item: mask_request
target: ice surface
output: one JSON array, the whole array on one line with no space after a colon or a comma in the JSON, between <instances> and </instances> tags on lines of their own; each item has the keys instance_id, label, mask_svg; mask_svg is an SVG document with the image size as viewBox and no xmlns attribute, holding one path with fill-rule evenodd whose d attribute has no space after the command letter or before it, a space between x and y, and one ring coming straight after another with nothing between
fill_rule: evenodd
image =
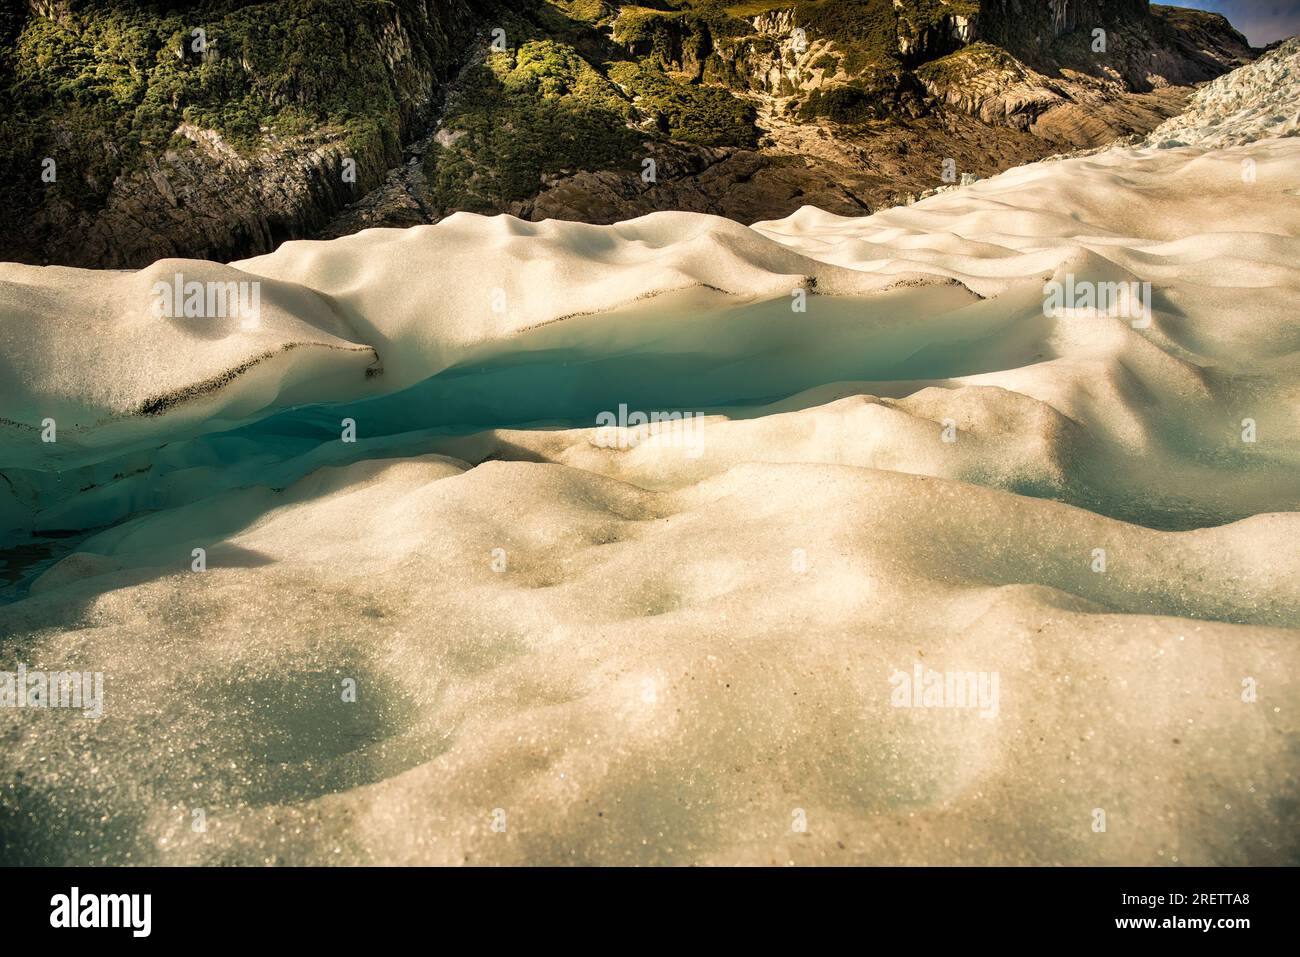
<instances>
[{"instance_id":1,"label":"ice surface","mask_svg":"<svg viewBox=\"0 0 1300 957\"><path fill-rule=\"evenodd\" d=\"M1300 135L1300 38L1292 37L1256 61L1206 84L1195 94L1185 112L1166 121L1146 137L1145 144L1167 148L1184 146L1221 147L1240 145L1268 137Z\"/></svg>"},{"instance_id":2,"label":"ice surface","mask_svg":"<svg viewBox=\"0 0 1300 957\"><path fill-rule=\"evenodd\" d=\"M1281 136L1175 149L1130 148L1037 165L858 220L809 209L749 228L698 214L658 214L609 227L458 215L435 226L300 243L231 266L169 260L136 274L0 265L0 566L9 580L0 614L0 666L104 671L104 717L0 708L0 846L7 861L178 863L1295 863L1297 659L1300 655L1300 323L1300 138ZM179 271L199 281L263 282L259 323L155 317L151 288ZM895 707L890 677L917 667L998 675L997 710ZM1078 308L1044 316L1046 282L1150 282L1150 324ZM652 437L597 423L620 407L704 414ZM44 418L58 422L58 442L40 441ZM357 442L340 441L344 418L356 421ZM193 548L205 548L207 571L191 571Z\"/></svg>"}]
</instances>

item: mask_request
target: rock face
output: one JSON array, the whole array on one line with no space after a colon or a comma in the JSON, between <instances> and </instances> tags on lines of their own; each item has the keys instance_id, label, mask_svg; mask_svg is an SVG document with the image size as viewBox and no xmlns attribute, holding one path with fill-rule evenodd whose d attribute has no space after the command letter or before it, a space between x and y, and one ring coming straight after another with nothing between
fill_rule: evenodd
<instances>
[{"instance_id":1,"label":"rock face","mask_svg":"<svg viewBox=\"0 0 1300 957\"><path fill-rule=\"evenodd\" d=\"M1253 54L1246 40L1219 15L1135 2L1111 3L1056 0L1048 4L1003 0L984 0L976 24L977 41L944 58L925 64L918 72L929 92L949 105L992 123L1001 123L1079 148L1096 146L1119 135L1146 132L1186 96L1168 89L1205 81L1250 61Z\"/></svg>"},{"instance_id":2,"label":"rock face","mask_svg":"<svg viewBox=\"0 0 1300 957\"><path fill-rule=\"evenodd\" d=\"M551 218L609 224L664 208L719 214L746 223L789 215L807 204L840 215L861 216L877 208L902 204L943 179L942 159L951 159L954 170L969 177L993 175L1003 163L1017 165L1043 156L1042 142L1027 134L986 126L970 119L952 117L945 123L926 117L911 124L880 130L866 142L851 137L835 138L829 130L817 124L783 124L773 119L772 139L779 147L760 151L668 145L647 151L657 159L658 181L647 185L639 177L607 171L577 173L547 185L535 198L506 210L522 218L536 220Z\"/></svg>"},{"instance_id":3,"label":"rock face","mask_svg":"<svg viewBox=\"0 0 1300 957\"><path fill-rule=\"evenodd\" d=\"M211 131L185 126L180 131L194 146L148 159L144 169L118 177L101 209L86 211L56 200L45 205L33 226L50 258L67 265L97 265L142 266L163 258L202 258L225 261L256 251L269 251L286 240L310 235L326 223L331 213L360 197L358 186L344 178L345 145L331 142L314 147L301 142L278 143L251 156L242 156Z\"/></svg>"},{"instance_id":4,"label":"rock face","mask_svg":"<svg viewBox=\"0 0 1300 957\"><path fill-rule=\"evenodd\" d=\"M256 149L237 149L214 130L183 121L168 148L145 156L139 165L123 169L107 184L77 182L71 190L59 184L77 176L74 164L60 164L58 182L40 185L30 206L0 204L5 219L23 220L23 229L6 228L0 235L0 260L82 266L139 267L168 256L225 260L270 251L285 240L316 235L338 212L377 185L401 155L399 143L376 140L358 145L341 129L327 123L300 133L281 134L265 129ZM394 10L375 12L375 49L367 52L366 67L379 71L397 95L400 140L426 129L436 115L457 62L445 52L462 50L480 23L466 0L418 0ZM31 15L52 19L70 15L67 0L29 0ZM103 130L104 150L114 150L111 131ZM14 169L13 180L30 183L32 177ZM284 100L305 95L300 91L285 91Z\"/></svg>"},{"instance_id":5,"label":"rock face","mask_svg":"<svg viewBox=\"0 0 1300 957\"><path fill-rule=\"evenodd\" d=\"M1055 40L1071 31L1113 28L1123 25L1139 26L1149 15L1149 0L1026 0L981 0L976 20L976 38L1007 48L1018 55L1047 54Z\"/></svg>"},{"instance_id":6,"label":"rock face","mask_svg":"<svg viewBox=\"0 0 1300 957\"><path fill-rule=\"evenodd\" d=\"M1053 0L1043 3L1020 0L982 0L975 38L1002 47L1034 68L1050 73L1061 70L1110 76L1140 92L1162 84L1191 84L1208 80L1249 61L1254 56L1248 42L1221 15L1182 8L1149 4L1144 0Z\"/></svg>"},{"instance_id":7,"label":"rock face","mask_svg":"<svg viewBox=\"0 0 1300 957\"><path fill-rule=\"evenodd\" d=\"M1142 3L1059 4L1054 12L1040 4L949 4L940 15L924 18L920 6L900 2L887 44L899 59L887 71L849 61L862 53L852 38L819 32L799 9L770 11L751 18L745 31L728 36L715 25L678 18L667 20L658 43L641 38L642 52L693 80L719 79L759 105L759 125L767 136L759 151L646 145L660 172L655 184L621 170L581 171L545 179L537 196L502 208L526 219L558 218L604 223L669 207L714 213L745 221L787 215L806 203L847 216L905 201L945 182L943 164L951 178L977 178L1066 149L1091 148L1122 136L1145 133L1181 109L1190 90L1153 70L1137 71L1130 64L1165 58L1175 79L1203 79L1249 58L1251 50L1224 20L1207 15L1196 26L1220 46L1188 39ZM867 127L799 107L838 91L863 96L873 122ZM1119 45L1099 57L1074 34L1089 23L1099 23ZM395 206L407 217L422 186L415 176L395 196ZM979 38L985 29L1014 47L1023 58ZM1214 53L1191 57L1169 52L1198 43ZM369 223L384 223L381 204L366 204ZM347 216L330 235L355 229L356 221ZM627 30L620 17L613 33Z\"/></svg>"},{"instance_id":8,"label":"rock face","mask_svg":"<svg viewBox=\"0 0 1300 957\"><path fill-rule=\"evenodd\" d=\"M1192 85L1250 60L1251 48L1220 16L1130 0L950 0L838 0L773 9L742 20L705 7L666 12L622 5L543 2L470 4L465 0L405 0L378 12L360 61L383 75L400 111L397 135L356 142L331 122L289 131L264 128L255 147L233 144L214 129L186 120L176 128L170 144L121 169L106 182L38 186L1 200L0 260L134 268L168 256L227 260L270 251L286 239L339 235L372 225L406 226L436 220L459 207L432 195L422 160L431 147L457 154L461 130L438 123L444 101L457 99L459 69L483 51L496 23L510 24L508 43L551 33L595 65L623 59L639 62L690 88L723 91L757 111L758 148L675 141L649 123L641 157L656 159L660 175L650 184L624 169L576 167L539 176L535 196L504 201L493 208L531 219L551 217L603 223L659 209L707 211L745 221L780 217L807 203L840 213L862 213L938 186L945 169L976 178L1065 149L1093 147L1127 134L1144 134L1181 109ZM26 16L56 20L69 15L69 0L28 0ZM474 156L473 161L490 174L493 156ZM26 169L9 171L14 182L32 181ZM1096 30L1104 31L1104 51L1096 51ZM645 110L628 92L629 110ZM102 150L115 150L106 128Z\"/></svg>"}]
</instances>

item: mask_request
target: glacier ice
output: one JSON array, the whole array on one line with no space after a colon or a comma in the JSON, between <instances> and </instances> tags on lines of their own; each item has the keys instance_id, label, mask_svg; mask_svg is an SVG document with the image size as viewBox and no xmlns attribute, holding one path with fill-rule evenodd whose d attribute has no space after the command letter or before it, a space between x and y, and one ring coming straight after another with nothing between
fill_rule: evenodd
<instances>
[{"instance_id":1,"label":"glacier ice","mask_svg":"<svg viewBox=\"0 0 1300 957\"><path fill-rule=\"evenodd\" d=\"M1300 138L1278 137L1212 148L1124 148L1029 167L859 220L810 209L750 227L699 214L661 213L609 227L458 215L434 226L299 243L233 265L170 260L133 274L0 265L0 663L104 672L104 717L0 712L0 842L8 859L60 863L1284 863L1298 859L1286 812L1296 799L1297 629L1300 625L1300 444L1295 435L1300 356ZM919 665L1000 675L998 716L890 708L890 674ZM151 289L179 272L196 283L261 282L258 323L154 315ZM1043 284L1067 278L1153 284L1150 327L1103 315L1043 316ZM699 454L642 433L611 444L597 435L598 416L621 408L702 412ZM1108 834L1088 827L1096 807L1107 809Z\"/></svg>"}]
</instances>

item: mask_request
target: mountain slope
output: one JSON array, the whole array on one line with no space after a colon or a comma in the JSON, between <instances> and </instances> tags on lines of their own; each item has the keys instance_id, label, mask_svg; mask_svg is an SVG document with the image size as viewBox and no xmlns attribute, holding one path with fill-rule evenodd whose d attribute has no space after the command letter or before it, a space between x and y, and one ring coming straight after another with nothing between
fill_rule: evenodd
<instances>
[{"instance_id":1,"label":"mountain slope","mask_svg":"<svg viewBox=\"0 0 1300 957\"><path fill-rule=\"evenodd\" d=\"M0 171L24 186L0 198L0 258L26 262L136 267L170 255L223 259L268 251L284 239L345 234L367 226L427 223L458 209L606 222L665 208L713 212L743 221L782 216L807 203L847 215L889 205L963 175L979 177L1071 147L1099 145L1126 133L1145 133L1181 108L1188 84L1210 78L1251 57L1247 44L1221 17L1127 0L981 0L791 0L753 3L651 2L639 6L584 0L152 0L26 0L26 9L0 22ZM1105 31L1105 53L1096 49L1096 30Z\"/></svg>"}]
</instances>

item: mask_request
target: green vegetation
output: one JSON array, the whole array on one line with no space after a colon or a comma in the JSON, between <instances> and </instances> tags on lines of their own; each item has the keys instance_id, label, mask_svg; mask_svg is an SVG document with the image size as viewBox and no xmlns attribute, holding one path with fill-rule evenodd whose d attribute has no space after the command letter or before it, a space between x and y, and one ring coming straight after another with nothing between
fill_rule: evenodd
<instances>
[{"instance_id":1,"label":"green vegetation","mask_svg":"<svg viewBox=\"0 0 1300 957\"><path fill-rule=\"evenodd\" d=\"M796 12L796 22L814 36L829 39L845 49L859 49L883 58L893 59L897 48L897 15L892 0L822 0L822 2L801 5Z\"/></svg>"},{"instance_id":2,"label":"green vegetation","mask_svg":"<svg viewBox=\"0 0 1300 957\"><path fill-rule=\"evenodd\" d=\"M630 126L631 106L618 88L580 57L572 47L547 40L526 42L516 53L496 53L470 72L445 124L455 138L453 145L431 148L424 161L434 203L441 208L489 212L538 192L544 174L565 170L630 166L643 136Z\"/></svg>"},{"instance_id":3,"label":"green vegetation","mask_svg":"<svg viewBox=\"0 0 1300 957\"><path fill-rule=\"evenodd\" d=\"M896 120L901 117L918 115L925 110L925 90L912 73L896 68L892 70L872 70L845 83L812 90L803 101L793 107L794 114L802 121L824 118L841 124L860 125L880 120Z\"/></svg>"},{"instance_id":4,"label":"green vegetation","mask_svg":"<svg viewBox=\"0 0 1300 957\"><path fill-rule=\"evenodd\" d=\"M956 51L950 19L978 15L978 0L522 0L45 0L38 15L25 0L0 0L0 173L19 186L0 195L0 220L34 224L34 235L68 235L67 224L102 206L116 183L172 151L188 150L210 130L249 161L253 178L285 157L328 144L357 159L358 191L365 192L401 161L403 144L428 130L447 96L442 135L424 159L433 204L442 209L497 210L535 195L552 178L571 170L638 169L648 141L676 141L716 147L758 148L756 102L779 94L787 118L863 126L859 133L923 115L935 102L928 91L968 82L991 72L1024 69L1007 51L1042 47L1044 10L1029 3L1016 16L982 18L1002 47L979 42ZM1199 49L1227 26L1215 15L1156 6L1153 24ZM1052 41L1050 53L1060 63L1098 64L1083 30ZM331 214L342 196L311 182L301 203L317 214ZM791 48L789 26L804 29L813 51L805 56ZM504 27L508 52L485 54L491 31ZM45 156L58 160L57 183L39 181ZM51 244L42 238L19 252L36 257ZM1140 45L1121 31L1112 38L1120 50ZM206 49L195 43L195 29L205 30Z\"/></svg>"},{"instance_id":5,"label":"green vegetation","mask_svg":"<svg viewBox=\"0 0 1300 957\"><path fill-rule=\"evenodd\" d=\"M661 133L671 139L711 146L731 146L752 148L758 144L759 132L755 124L756 115L753 107L724 89L690 84L675 80L653 65L621 63L611 69L610 77L634 96L637 110Z\"/></svg>"},{"instance_id":6,"label":"green vegetation","mask_svg":"<svg viewBox=\"0 0 1300 957\"><path fill-rule=\"evenodd\" d=\"M915 72L927 84L943 86L960 85L976 76L991 71L1002 72L1013 71L1023 76L1023 67L1002 48L982 42L976 42L949 55L922 65Z\"/></svg>"},{"instance_id":7,"label":"green vegetation","mask_svg":"<svg viewBox=\"0 0 1300 957\"><path fill-rule=\"evenodd\" d=\"M7 105L0 119L0 167L30 181L40 156L53 156L79 175L59 177L59 192L77 203L92 203L107 191L115 177L166 149L185 143L173 134L181 122L216 131L235 149L252 153L270 133L344 139L361 172L376 179L400 157L400 143L422 101L420 76L449 64L446 37L436 31L409 37L409 57L391 61L384 56L385 39L419 18L420 0L200 0L190 3L71 0L67 12L53 18L24 14L16 28L0 19L0 38L9 29L11 42L0 48L0 96Z\"/></svg>"},{"instance_id":8,"label":"green vegetation","mask_svg":"<svg viewBox=\"0 0 1300 957\"><path fill-rule=\"evenodd\" d=\"M712 53L716 43L726 38L742 36L752 30L745 21L731 16L723 10L710 8L664 11L628 6L613 23L614 38L638 57L654 57L664 64L686 58L702 61Z\"/></svg>"},{"instance_id":9,"label":"green vegetation","mask_svg":"<svg viewBox=\"0 0 1300 957\"><path fill-rule=\"evenodd\" d=\"M557 7L563 14L575 20L591 24L595 24L609 15L612 4L599 0L552 0L553 6Z\"/></svg>"},{"instance_id":10,"label":"green vegetation","mask_svg":"<svg viewBox=\"0 0 1300 957\"><path fill-rule=\"evenodd\" d=\"M820 69L829 74L835 74L840 58L829 52L818 57L811 65L813 69Z\"/></svg>"},{"instance_id":11,"label":"green vegetation","mask_svg":"<svg viewBox=\"0 0 1300 957\"><path fill-rule=\"evenodd\" d=\"M0 169L31 180L42 156L57 156L62 170L56 193L80 207L101 202L118 175L165 151L191 145L175 132L182 123L216 131L232 147L250 156L277 135L346 143L367 188L400 159L400 145L429 113L430 97L453 69L468 36L452 39L449 25L435 21L442 6L417 0L67 0L56 17L37 16L3 5L0 17ZM892 0L786 0L743 4L718 0L643 0L643 6L594 0L501 0L491 13L517 49L471 71L446 124L460 135L454 145L434 150L428 164L437 197L483 209L532 194L548 172L628 164L644 139L670 139L706 145L755 147L759 139L753 107L734 92L797 93L787 78L768 91L765 66L775 51L773 38L758 36L745 17L795 7L795 23L834 47L817 58L816 68L856 78L850 86L812 92L799 115L850 119L879 114L878 78L898 70L897 33L901 22ZM978 4L909 0L902 13L913 25ZM206 50L195 42L194 29L205 30Z\"/></svg>"},{"instance_id":12,"label":"green vegetation","mask_svg":"<svg viewBox=\"0 0 1300 957\"><path fill-rule=\"evenodd\" d=\"M192 146L175 132L181 124L216 131L232 148L251 156L277 136L341 142L357 161L364 190L400 159L400 146L431 107L429 81L447 78L469 37L455 43L443 23L428 24L425 0L72 0L54 17L0 10L0 93L7 107L0 116L0 168L18 181L35 179L43 156L56 156L61 174L52 191L82 209L102 203L115 179L163 152ZM594 0L521 0L500 5L495 13L516 52L493 55L486 66L470 72L446 123L460 134L454 145L434 150L428 164L436 197L472 208L490 208L534 193L548 172L630 164L645 139L676 139L708 145L754 146L758 138L753 109L724 88L746 88L750 80L717 57L714 47L750 30L748 24L717 9L640 10ZM683 44L705 64L692 84L664 72L659 54L681 57ZM207 48L195 40L194 29L203 29ZM21 216L10 197L5 215ZM649 52L641 58L629 51L643 44Z\"/></svg>"},{"instance_id":13,"label":"green vegetation","mask_svg":"<svg viewBox=\"0 0 1300 957\"><path fill-rule=\"evenodd\" d=\"M917 24L931 24L936 23L945 16L954 16L974 17L980 12L979 0L909 0L908 9Z\"/></svg>"},{"instance_id":14,"label":"green vegetation","mask_svg":"<svg viewBox=\"0 0 1300 957\"><path fill-rule=\"evenodd\" d=\"M608 77L582 58L572 46L549 40L526 41L516 52L491 54L484 65L470 71L444 122L450 143L435 146L426 154L425 167L433 203L440 208L487 212L536 194L548 174L581 169L635 168L644 152L644 141L665 138L708 145L755 146L758 138L753 109L723 89L693 85L674 79L654 65L626 61L608 64Z\"/></svg>"},{"instance_id":15,"label":"green vegetation","mask_svg":"<svg viewBox=\"0 0 1300 957\"><path fill-rule=\"evenodd\" d=\"M862 123L880 117L885 104L873 89L858 79L848 84L823 90L813 90L805 101L799 105L796 114L800 119L806 121L821 117L845 124Z\"/></svg>"}]
</instances>

